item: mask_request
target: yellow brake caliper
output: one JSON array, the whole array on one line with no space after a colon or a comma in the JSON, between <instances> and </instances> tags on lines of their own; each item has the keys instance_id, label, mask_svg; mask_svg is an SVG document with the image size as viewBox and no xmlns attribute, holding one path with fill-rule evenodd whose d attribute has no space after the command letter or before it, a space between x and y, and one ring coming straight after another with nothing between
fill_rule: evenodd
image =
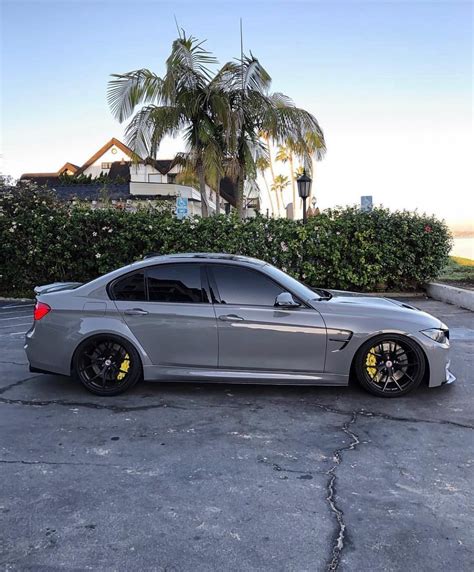
<instances>
[{"instance_id":1,"label":"yellow brake caliper","mask_svg":"<svg viewBox=\"0 0 474 572\"><path fill-rule=\"evenodd\" d=\"M123 370L118 372L116 379L120 381L124 378L128 371L130 366L130 359L128 353L124 356L124 359L121 364L120 366L120 370Z\"/></svg>"},{"instance_id":2,"label":"yellow brake caliper","mask_svg":"<svg viewBox=\"0 0 474 572\"><path fill-rule=\"evenodd\" d=\"M374 354L374 348L371 348L367 355L366 362L366 369L370 377L373 379L375 378L377 371L376 367L375 367L377 363L376 357Z\"/></svg>"}]
</instances>

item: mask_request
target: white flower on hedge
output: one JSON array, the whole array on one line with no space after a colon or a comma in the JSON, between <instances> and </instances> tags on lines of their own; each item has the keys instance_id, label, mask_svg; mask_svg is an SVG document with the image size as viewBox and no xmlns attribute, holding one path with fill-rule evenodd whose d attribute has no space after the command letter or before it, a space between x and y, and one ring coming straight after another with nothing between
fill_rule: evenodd
<instances>
[{"instance_id":1,"label":"white flower on hedge","mask_svg":"<svg viewBox=\"0 0 474 572\"><path fill-rule=\"evenodd\" d=\"M286 243L285 242L281 242L281 247L282 251L286 252L288 251L288 247Z\"/></svg>"},{"instance_id":2,"label":"white flower on hedge","mask_svg":"<svg viewBox=\"0 0 474 572\"><path fill-rule=\"evenodd\" d=\"M112 233L113 231L112 227L111 229L110 227L108 230L108 233Z\"/></svg>"},{"instance_id":3,"label":"white flower on hedge","mask_svg":"<svg viewBox=\"0 0 474 572\"><path fill-rule=\"evenodd\" d=\"M9 230L9 232L13 233L15 232L15 228L13 225Z\"/></svg>"},{"instance_id":4,"label":"white flower on hedge","mask_svg":"<svg viewBox=\"0 0 474 572\"><path fill-rule=\"evenodd\" d=\"M97 232L94 231L92 234L93 237L96 237L97 236Z\"/></svg>"},{"instance_id":5,"label":"white flower on hedge","mask_svg":"<svg viewBox=\"0 0 474 572\"><path fill-rule=\"evenodd\" d=\"M101 258L101 253L96 253L95 256L97 259Z\"/></svg>"},{"instance_id":6,"label":"white flower on hedge","mask_svg":"<svg viewBox=\"0 0 474 572\"><path fill-rule=\"evenodd\" d=\"M153 230L153 226L151 225L148 226L149 230Z\"/></svg>"}]
</instances>

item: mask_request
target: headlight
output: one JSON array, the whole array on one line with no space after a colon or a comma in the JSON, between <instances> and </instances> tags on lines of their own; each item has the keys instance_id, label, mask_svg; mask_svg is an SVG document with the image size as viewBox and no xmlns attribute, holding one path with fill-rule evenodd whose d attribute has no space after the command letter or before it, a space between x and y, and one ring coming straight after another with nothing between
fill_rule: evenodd
<instances>
[{"instance_id":1,"label":"headlight","mask_svg":"<svg viewBox=\"0 0 474 572\"><path fill-rule=\"evenodd\" d=\"M431 328L432 329L423 330L420 332L434 341L440 343L447 343L449 339L449 330L445 329Z\"/></svg>"}]
</instances>

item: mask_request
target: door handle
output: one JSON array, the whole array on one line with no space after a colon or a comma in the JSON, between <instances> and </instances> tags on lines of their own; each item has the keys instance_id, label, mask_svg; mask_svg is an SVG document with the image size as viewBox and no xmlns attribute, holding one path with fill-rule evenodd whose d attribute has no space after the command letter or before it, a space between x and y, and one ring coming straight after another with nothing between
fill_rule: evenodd
<instances>
[{"instance_id":1,"label":"door handle","mask_svg":"<svg viewBox=\"0 0 474 572\"><path fill-rule=\"evenodd\" d=\"M242 321L245 319L235 314L230 314L228 315L220 315L218 320L231 322L234 321Z\"/></svg>"},{"instance_id":2,"label":"door handle","mask_svg":"<svg viewBox=\"0 0 474 572\"><path fill-rule=\"evenodd\" d=\"M149 312L145 310L138 308L134 308L132 309L128 309L124 310L124 314L129 315L147 315Z\"/></svg>"}]
</instances>

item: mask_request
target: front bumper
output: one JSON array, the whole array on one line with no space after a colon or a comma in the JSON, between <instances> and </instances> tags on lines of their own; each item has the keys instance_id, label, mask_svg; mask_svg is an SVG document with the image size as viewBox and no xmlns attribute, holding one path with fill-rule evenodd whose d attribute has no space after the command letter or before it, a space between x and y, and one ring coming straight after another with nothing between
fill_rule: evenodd
<instances>
[{"instance_id":1,"label":"front bumper","mask_svg":"<svg viewBox=\"0 0 474 572\"><path fill-rule=\"evenodd\" d=\"M441 384L451 384L455 382L456 381L456 377L454 375L450 370L450 361L448 361L446 365L446 376L445 381Z\"/></svg>"}]
</instances>

